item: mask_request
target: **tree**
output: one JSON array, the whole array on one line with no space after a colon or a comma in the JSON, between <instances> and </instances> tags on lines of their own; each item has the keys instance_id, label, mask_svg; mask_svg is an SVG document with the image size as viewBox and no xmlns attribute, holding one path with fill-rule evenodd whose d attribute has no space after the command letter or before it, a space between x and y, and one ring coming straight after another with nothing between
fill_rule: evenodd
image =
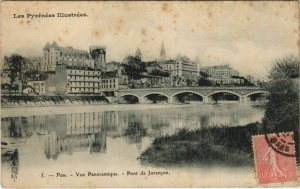
<instances>
[{"instance_id":1,"label":"tree","mask_svg":"<svg viewBox=\"0 0 300 189\"><path fill-rule=\"evenodd\" d=\"M10 70L9 76L11 80L11 84L13 84L16 80L19 75L19 79L22 80L22 70L25 66L25 60L21 55L17 54L14 54L9 57L6 56L4 57L6 65L7 65Z\"/></svg>"},{"instance_id":2,"label":"tree","mask_svg":"<svg viewBox=\"0 0 300 189\"><path fill-rule=\"evenodd\" d=\"M295 78L299 78L299 59L293 56L289 56L282 58L275 61L275 65L272 68L268 77L272 80L284 79Z\"/></svg>"},{"instance_id":3,"label":"tree","mask_svg":"<svg viewBox=\"0 0 300 189\"><path fill-rule=\"evenodd\" d=\"M198 81L198 86L211 86L212 85L210 81L209 82L208 77L209 75L205 72L201 71L199 72L200 76L200 77Z\"/></svg>"},{"instance_id":4,"label":"tree","mask_svg":"<svg viewBox=\"0 0 300 189\"><path fill-rule=\"evenodd\" d=\"M191 86L192 84L192 80L190 79L188 79L186 80L187 86Z\"/></svg>"},{"instance_id":5,"label":"tree","mask_svg":"<svg viewBox=\"0 0 300 189\"><path fill-rule=\"evenodd\" d=\"M124 70L127 76L128 75L130 78L134 79L138 79L139 78L141 73L145 71L145 64L143 64L139 58L134 56L128 56L126 57L125 57L124 61L123 61L125 65L125 69Z\"/></svg>"},{"instance_id":6,"label":"tree","mask_svg":"<svg viewBox=\"0 0 300 189\"><path fill-rule=\"evenodd\" d=\"M201 78L208 78L209 75L205 72L201 71L199 73Z\"/></svg>"},{"instance_id":7,"label":"tree","mask_svg":"<svg viewBox=\"0 0 300 189\"><path fill-rule=\"evenodd\" d=\"M211 82L208 80L204 78L200 78L198 81L198 86L211 86Z\"/></svg>"},{"instance_id":8,"label":"tree","mask_svg":"<svg viewBox=\"0 0 300 189\"><path fill-rule=\"evenodd\" d=\"M270 94L268 104L267 102L263 125L264 124L267 127L269 131L274 132L291 131L298 132L299 126L299 63L299 59L291 56L286 57L276 61L274 66L273 66L269 75L270 81L267 85L266 88Z\"/></svg>"}]
</instances>

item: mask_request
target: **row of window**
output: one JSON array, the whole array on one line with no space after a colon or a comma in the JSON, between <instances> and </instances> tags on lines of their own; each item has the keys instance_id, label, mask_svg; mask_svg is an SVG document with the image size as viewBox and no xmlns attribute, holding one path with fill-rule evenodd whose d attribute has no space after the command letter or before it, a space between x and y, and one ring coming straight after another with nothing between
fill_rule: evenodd
<instances>
[{"instance_id":1,"label":"row of window","mask_svg":"<svg viewBox=\"0 0 300 189\"><path fill-rule=\"evenodd\" d=\"M100 76L84 76L86 77L82 76L68 76L68 79L73 80L71 79L77 80L79 80L84 81L82 80L91 81L99 81L100 80Z\"/></svg>"},{"instance_id":2,"label":"row of window","mask_svg":"<svg viewBox=\"0 0 300 189\"><path fill-rule=\"evenodd\" d=\"M81 74L95 75L101 75L101 72L90 71L80 70L67 70L67 73L70 74L76 74L74 75L78 74L83 75Z\"/></svg>"},{"instance_id":3,"label":"row of window","mask_svg":"<svg viewBox=\"0 0 300 189\"><path fill-rule=\"evenodd\" d=\"M115 83L116 81L115 80L117 79L104 79L103 78L102 83Z\"/></svg>"},{"instance_id":4,"label":"row of window","mask_svg":"<svg viewBox=\"0 0 300 189\"><path fill-rule=\"evenodd\" d=\"M109 89L114 88L117 86L114 84L102 84L101 88Z\"/></svg>"},{"instance_id":5,"label":"row of window","mask_svg":"<svg viewBox=\"0 0 300 189\"><path fill-rule=\"evenodd\" d=\"M101 88L115 88L116 86L116 84L108 84L92 83L86 83L79 82L75 83L69 83L69 86L72 88L73 87L77 88L76 87L80 88L91 87L97 87L99 86Z\"/></svg>"},{"instance_id":6,"label":"row of window","mask_svg":"<svg viewBox=\"0 0 300 189\"><path fill-rule=\"evenodd\" d=\"M93 91L97 92L101 92L100 91L97 87L96 89L92 88L86 88L76 87L72 87L71 86L70 91L75 92L95 92Z\"/></svg>"}]
</instances>

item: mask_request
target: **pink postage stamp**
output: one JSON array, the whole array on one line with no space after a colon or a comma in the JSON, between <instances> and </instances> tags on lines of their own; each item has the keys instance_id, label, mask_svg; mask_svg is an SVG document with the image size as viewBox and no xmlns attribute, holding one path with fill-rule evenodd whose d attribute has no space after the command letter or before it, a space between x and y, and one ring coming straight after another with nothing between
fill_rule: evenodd
<instances>
[{"instance_id":1,"label":"pink postage stamp","mask_svg":"<svg viewBox=\"0 0 300 189\"><path fill-rule=\"evenodd\" d=\"M258 184L263 184L283 182L297 181L296 165L295 152L295 145L293 137L293 132L286 133L272 134L252 136L254 157L256 169Z\"/></svg>"}]
</instances>

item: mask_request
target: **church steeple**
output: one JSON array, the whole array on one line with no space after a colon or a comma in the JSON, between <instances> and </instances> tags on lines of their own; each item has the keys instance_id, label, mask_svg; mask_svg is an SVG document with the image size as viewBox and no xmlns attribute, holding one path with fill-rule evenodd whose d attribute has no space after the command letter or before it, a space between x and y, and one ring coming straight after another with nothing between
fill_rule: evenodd
<instances>
[{"instance_id":1,"label":"church steeple","mask_svg":"<svg viewBox=\"0 0 300 189\"><path fill-rule=\"evenodd\" d=\"M161 46L160 57L160 61L165 61L166 59L166 51L164 47L164 42L162 42Z\"/></svg>"},{"instance_id":2,"label":"church steeple","mask_svg":"<svg viewBox=\"0 0 300 189\"><path fill-rule=\"evenodd\" d=\"M136 57L140 59L142 59L142 55L140 49L138 48L136 52Z\"/></svg>"}]
</instances>

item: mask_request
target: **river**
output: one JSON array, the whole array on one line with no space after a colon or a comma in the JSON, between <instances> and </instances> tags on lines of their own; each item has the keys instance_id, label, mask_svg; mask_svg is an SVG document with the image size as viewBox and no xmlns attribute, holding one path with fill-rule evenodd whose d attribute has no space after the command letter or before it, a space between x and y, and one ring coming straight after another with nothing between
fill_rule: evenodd
<instances>
[{"instance_id":1,"label":"river","mask_svg":"<svg viewBox=\"0 0 300 189\"><path fill-rule=\"evenodd\" d=\"M130 182L135 182L135 186L145 186L143 180L148 180L152 187L173 186L186 186L190 183L197 183L201 186L209 186L210 176L223 174L226 179L219 182L220 186L239 186L243 185L255 186L254 171L253 167L239 168L225 168L215 167L205 168L193 167L177 168L142 166L137 158L151 143L154 138L163 135L172 134L181 128L203 128L215 126L225 126L232 127L258 121L260 122L264 113L263 109L254 107L249 104L233 103L229 104L201 104L172 107L168 105L149 105L143 109L138 105L127 105L127 110L97 109L87 112L85 107L76 107L76 112L69 113L57 112L46 114L38 109L28 109L32 112L24 111L17 114L12 111L4 113L5 117L1 118L2 154L2 185L29 187L40 186L46 183L48 187L55 186L84 187L87 181L92 186L102 187L106 186L123 187L130 186ZM163 177L169 177L158 183L155 180L163 176L155 176L137 178L133 176L127 175L127 171L138 172L157 171L168 171L169 175ZM107 172L116 173L118 177L127 178L114 180L113 177L88 177L75 179L71 179L76 176L76 172L86 173L93 172ZM175 178L180 175L187 175L187 180L181 181ZM66 178L57 178L57 173L66 174ZM228 172L241 178L236 180L229 176Z\"/></svg>"}]
</instances>

